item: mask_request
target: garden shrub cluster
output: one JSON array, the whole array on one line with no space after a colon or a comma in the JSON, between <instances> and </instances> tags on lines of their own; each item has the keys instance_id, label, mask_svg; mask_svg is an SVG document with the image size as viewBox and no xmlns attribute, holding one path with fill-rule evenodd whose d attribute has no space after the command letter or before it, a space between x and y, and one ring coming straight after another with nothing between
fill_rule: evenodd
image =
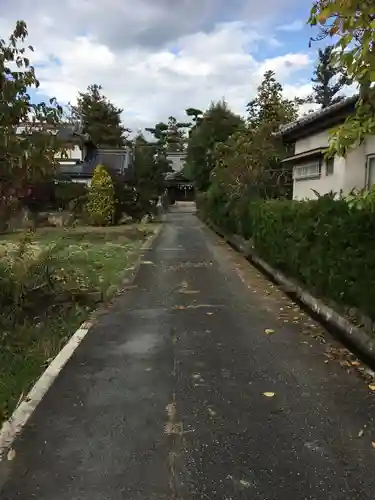
<instances>
[{"instance_id":1,"label":"garden shrub cluster","mask_svg":"<svg viewBox=\"0 0 375 500\"><path fill-rule=\"evenodd\" d=\"M203 216L226 231L239 234L247 239L251 238L257 253L269 263L307 286L313 292L348 307L356 308L375 320L375 220L373 203L354 203L344 199L334 200L332 196L323 196L316 200L304 201L280 200L240 200L229 202L221 193L211 191L198 197L198 207Z\"/></svg>"},{"instance_id":2,"label":"garden shrub cluster","mask_svg":"<svg viewBox=\"0 0 375 500\"><path fill-rule=\"evenodd\" d=\"M87 188L85 184L71 181L66 181L64 182L59 182L55 184L54 195L54 204L55 208L64 210L68 210L77 213L81 213L86 202L87 196Z\"/></svg>"}]
</instances>

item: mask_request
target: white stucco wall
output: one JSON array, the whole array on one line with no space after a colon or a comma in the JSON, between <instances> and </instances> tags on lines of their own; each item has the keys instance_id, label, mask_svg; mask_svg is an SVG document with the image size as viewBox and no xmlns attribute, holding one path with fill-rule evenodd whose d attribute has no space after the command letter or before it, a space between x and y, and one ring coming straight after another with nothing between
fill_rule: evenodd
<instances>
[{"instance_id":1,"label":"white stucco wall","mask_svg":"<svg viewBox=\"0 0 375 500\"><path fill-rule=\"evenodd\" d=\"M323 162L320 178L300 180L294 180L293 189L293 198L299 200L308 198L311 199L316 197L312 189L322 194L332 191L339 193L341 189L344 194L348 194L352 189L362 189L366 187L366 167L368 155L375 155L375 136L370 136L365 139L363 144L349 152L345 158L341 157L335 157L334 162L334 171L333 175L326 175L325 163ZM327 130L299 140L295 143L295 154L302 153L314 149L328 146L329 134Z\"/></svg>"},{"instance_id":2,"label":"white stucco wall","mask_svg":"<svg viewBox=\"0 0 375 500\"><path fill-rule=\"evenodd\" d=\"M329 136L328 129L324 131L320 132L296 141L295 148L295 154L302 153L316 148L327 147L328 145Z\"/></svg>"},{"instance_id":3,"label":"white stucco wall","mask_svg":"<svg viewBox=\"0 0 375 500\"><path fill-rule=\"evenodd\" d=\"M363 144L349 152L346 157L345 184L343 190L345 194L349 193L352 189L362 189L366 187L366 158L365 149L366 151L365 142Z\"/></svg>"},{"instance_id":4,"label":"white stucco wall","mask_svg":"<svg viewBox=\"0 0 375 500\"><path fill-rule=\"evenodd\" d=\"M317 191L320 195L328 193L331 191L338 193L341 189L344 189L345 171L345 159L341 157L336 157L334 161L334 170L333 174L329 175L326 174L326 164L324 160L321 169L321 175L319 178L311 179L293 180L293 198L299 200L316 198L316 195L313 190Z\"/></svg>"},{"instance_id":5,"label":"white stucco wall","mask_svg":"<svg viewBox=\"0 0 375 500\"><path fill-rule=\"evenodd\" d=\"M293 180L293 198L300 200L317 198L313 190L315 190L320 194L324 194L332 191L337 192L344 188L345 168L345 162L344 158L336 157L334 161L334 171L332 175L326 175L326 165L324 160L321 169L321 175L319 178L311 179ZM306 152L315 149L328 147L329 134L327 129L326 130L296 141L295 148L295 154Z\"/></svg>"}]
</instances>

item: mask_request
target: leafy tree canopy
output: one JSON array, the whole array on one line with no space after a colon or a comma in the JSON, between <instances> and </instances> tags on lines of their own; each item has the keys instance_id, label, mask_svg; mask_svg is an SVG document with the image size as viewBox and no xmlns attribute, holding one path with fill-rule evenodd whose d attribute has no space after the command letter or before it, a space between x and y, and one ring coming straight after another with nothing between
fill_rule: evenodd
<instances>
[{"instance_id":1,"label":"leafy tree canopy","mask_svg":"<svg viewBox=\"0 0 375 500\"><path fill-rule=\"evenodd\" d=\"M191 112L191 108L187 109L191 113L187 116L192 116L196 115L197 121L188 141L187 156L187 175L195 182L197 189L202 191L207 190L210 185L210 174L214 167L214 151L217 144L221 142L225 142L234 132L245 126L242 118L231 111L225 101L220 101L215 103L213 102L204 114L200 117L199 113Z\"/></svg>"},{"instance_id":2,"label":"leafy tree canopy","mask_svg":"<svg viewBox=\"0 0 375 500\"><path fill-rule=\"evenodd\" d=\"M310 25L319 27L318 41L327 38L334 41L335 57L335 62L343 73L354 83L358 84L360 96L356 108L356 113L347 119L345 123L335 129L331 137L330 146L330 153L344 155L348 149L362 141L366 135L375 133L375 91L373 83L375 79L375 2L371 0L317 0L312 7L309 20Z\"/></svg>"},{"instance_id":3,"label":"leafy tree canopy","mask_svg":"<svg viewBox=\"0 0 375 500\"><path fill-rule=\"evenodd\" d=\"M26 53L34 51L32 46L26 47L26 40L28 35L27 26L24 21L18 21L14 30L7 41L0 39L0 82L1 102L0 125L1 130L0 139L0 225L4 226L10 209L21 198L26 195L29 186L51 178L54 174L57 163L55 157L61 146L52 132L61 119L62 110L53 97L48 104L43 102L36 104L32 103L30 95L30 88L38 88L39 84L33 67Z\"/></svg>"}]
</instances>

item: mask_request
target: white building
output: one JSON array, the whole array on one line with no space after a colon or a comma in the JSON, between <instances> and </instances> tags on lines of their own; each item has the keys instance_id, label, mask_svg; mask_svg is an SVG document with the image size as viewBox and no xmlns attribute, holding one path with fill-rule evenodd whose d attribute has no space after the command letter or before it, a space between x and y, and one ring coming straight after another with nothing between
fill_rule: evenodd
<instances>
[{"instance_id":1,"label":"white building","mask_svg":"<svg viewBox=\"0 0 375 500\"><path fill-rule=\"evenodd\" d=\"M324 157L324 153L328 146L329 136L329 130L343 122L355 110L356 97L351 97L339 103L305 116L296 121L282 127L277 135L281 136L284 143L290 146L293 152L292 156L286 158L283 162L285 166L289 165L293 170L293 198L298 200L316 198L314 190L320 194L325 194L331 191L338 193L348 194L352 189L367 189L375 184L375 136L369 136L357 148L350 150L345 157L336 157L327 161Z\"/></svg>"}]
</instances>

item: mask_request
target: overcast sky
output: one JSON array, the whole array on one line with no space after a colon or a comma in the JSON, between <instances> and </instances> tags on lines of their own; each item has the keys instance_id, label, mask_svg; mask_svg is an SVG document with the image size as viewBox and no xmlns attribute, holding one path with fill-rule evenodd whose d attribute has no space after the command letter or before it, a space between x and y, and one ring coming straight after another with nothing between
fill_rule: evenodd
<instances>
[{"instance_id":1,"label":"overcast sky","mask_svg":"<svg viewBox=\"0 0 375 500\"><path fill-rule=\"evenodd\" d=\"M0 36L5 37L9 35L17 19L24 19L28 25L30 42L35 48L32 60L41 83L38 99L54 96L63 104L75 100L78 91L94 83L101 84L106 95L117 105L124 109L123 118L125 126L135 129L142 128L173 115L181 119L186 107L207 108L210 102L224 97L235 111L244 114L246 104L253 96L265 70L273 69L284 86L286 95L290 97L307 95L311 89L311 77L317 46L308 47L309 37L315 33L306 23L312 0L105 0L1 0Z\"/></svg>"}]
</instances>

